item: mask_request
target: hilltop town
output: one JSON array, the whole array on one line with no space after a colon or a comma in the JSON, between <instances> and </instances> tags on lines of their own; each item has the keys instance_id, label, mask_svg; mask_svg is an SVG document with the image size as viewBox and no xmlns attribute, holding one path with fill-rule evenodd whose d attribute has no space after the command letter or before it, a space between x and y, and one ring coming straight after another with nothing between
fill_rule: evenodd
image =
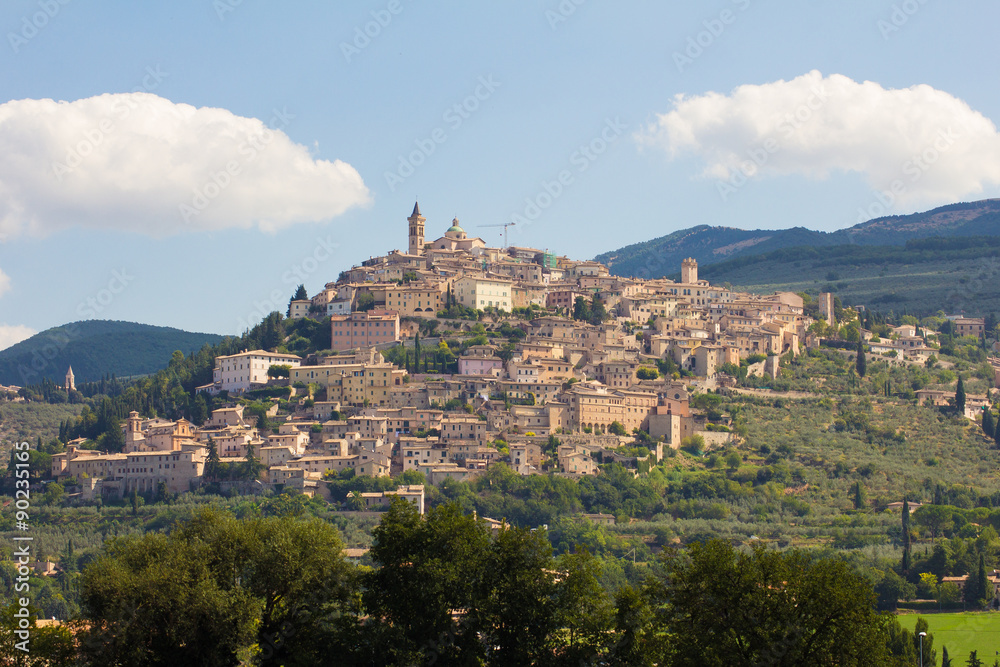
<instances>
[{"instance_id":1,"label":"hilltop town","mask_svg":"<svg viewBox=\"0 0 1000 667\"><path fill-rule=\"evenodd\" d=\"M679 280L612 277L604 265L525 247L494 248L468 234L457 219L433 242L425 238L426 221L417 203L407 220L408 246L350 268L312 297L290 300L287 317L330 323L330 349L302 356L280 346L215 357L213 381L196 389L223 402L203 424L146 417L133 411L122 424L124 443L120 452L95 449L81 438L52 457L52 477L73 483L82 498L185 492L216 479L219 465L254 462L249 478L225 483L245 491L296 489L308 494L327 494L323 481L353 475L396 477L415 470L430 484L474 479L500 460L521 476L550 472L571 477L600 474L600 463L616 462L637 471L689 442L708 450L737 444L728 417L691 398L693 393L726 392L748 377L778 378L782 363L822 344L828 335L849 347L863 339L870 353L898 364L929 364L937 351L934 330L911 324L880 332L865 326L863 308L844 308L830 292L813 299L796 293L750 294L700 280L695 259L682 262ZM985 320L955 316L946 320L955 336L985 338ZM246 413L240 398L270 399L266 428ZM971 395L963 407L971 420L990 399ZM947 404L948 392L928 390L915 398L938 405ZM386 503L386 493L370 493L363 500L369 506ZM1000 385L1000 359L991 356L995 385ZM410 493L408 485L388 494ZM74 388L70 368L65 387Z\"/></svg>"}]
</instances>

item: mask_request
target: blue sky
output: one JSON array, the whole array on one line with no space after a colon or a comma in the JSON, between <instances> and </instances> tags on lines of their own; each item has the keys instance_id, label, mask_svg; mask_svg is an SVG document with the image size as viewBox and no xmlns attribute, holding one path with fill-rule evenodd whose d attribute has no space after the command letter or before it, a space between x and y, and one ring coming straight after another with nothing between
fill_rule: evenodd
<instances>
[{"instance_id":1,"label":"blue sky","mask_svg":"<svg viewBox=\"0 0 1000 667\"><path fill-rule=\"evenodd\" d=\"M392 0L346 3L245 0L86 3L79 0L8 1L0 11L0 148L8 165L0 167L0 348L47 327L87 318L128 320L219 333L237 333L273 308L282 310L299 281L312 294L360 259L406 245L406 219L418 195L430 236L444 231L456 215L467 230L499 245L502 230L480 226L520 220L509 241L583 258L697 224L755 228L809 227L828 231L853 225L887 201L873 194L902 184L885 213L907 213L946 203L997 196L1000 186L998 58L993 32L1000 10L994 3L929 0L772 3L750 0L680 3L577 0L501 3ZM89 154L69 163L77 147Z\"/></svg>"}]
</instances>

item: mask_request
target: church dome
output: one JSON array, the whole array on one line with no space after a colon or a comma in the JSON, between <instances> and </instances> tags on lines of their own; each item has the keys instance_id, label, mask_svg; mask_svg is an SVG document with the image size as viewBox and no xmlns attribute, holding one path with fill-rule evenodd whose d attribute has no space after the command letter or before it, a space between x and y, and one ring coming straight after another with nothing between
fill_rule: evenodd
<instances>
[{"instance_id":1,"label":"church dome","mask_svg":"<svg viewBox=\"0 0 1000 667\"><path fill-rule=\"evenodd\" d=\"M446 231L445 236L454 239L463 240L467 238L466 234L463 228L459 224L457 217L452 220L452 226Z\"/></svg>"}]
</instances>

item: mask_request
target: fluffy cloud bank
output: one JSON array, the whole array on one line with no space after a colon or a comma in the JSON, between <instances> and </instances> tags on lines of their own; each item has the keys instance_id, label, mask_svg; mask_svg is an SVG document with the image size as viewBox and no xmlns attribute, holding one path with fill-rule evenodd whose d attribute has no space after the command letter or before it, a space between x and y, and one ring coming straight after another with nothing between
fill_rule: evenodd
<instances>
[{"instance_id":1,"label":"fluffy cloud bank","mask_svg":"<svg viewBox=\"0 0 1000 667\"><path fill-rule=\"evenodd\" d=\"M861 172L874 190L894 192L894 200L903 204L922 204L956 200L1000 183L1000 136L994 123L960 99L924 84L904 89L887 89L874 82L858 82L837 73L826 77L816 70L789 81L782 80L760 85L742 85L726 95L713 92L689 97L678 94L671 109L638 134L639 143L663 148L671 158L686 154L698 155L706 164L704 175L718 179L721 194L755 177L796 174L822 179L835 172Z\"/></svg>"},{"instance_id":2,"label":"fluffy cloud bank","mask_svg":"<svg viewBox=\"0 0 1000 667\"><path fill-rule=\"evenodd\" d=\"M255 226L269 232L300 222L329 220L350 208L369 203L369 192L358 172L346 162L314 159L306 147L293 142L281 129L294 122L294 116L278 109L267 121L237 116L227 110L178 104L149 93L105 94L72 102L26 99L0 104L0 231L0 235L44 235L70 226L137 231L158 237L185 230L211 230Z\"/></svg>"},{"instance_id":3,"label":"fluffy cloud bank","mask_svg":"<svg viewBox=\"0 0 1000 667\"><path fill-rule=\"evenodd\" d=\"M0 350L3 350L16 344L30 337L38 332L28 327L21 325L6 325L0 324Z\"/></svg>"}]
</instances>

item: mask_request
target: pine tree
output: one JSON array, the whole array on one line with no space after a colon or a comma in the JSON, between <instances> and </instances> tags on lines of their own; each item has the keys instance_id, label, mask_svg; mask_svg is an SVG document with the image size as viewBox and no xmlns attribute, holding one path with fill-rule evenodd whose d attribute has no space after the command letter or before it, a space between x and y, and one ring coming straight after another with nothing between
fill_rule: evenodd
<instances>
[{"instance_id":1,"label":"pine tree","mask_svg":"<svg viewBox=\"0 0 1000 667\"><path fill-rule=\"evenodd\" d=\"M290 299L286 313L286 317L291 317L291 307L292 301L301 300L308 300L308 294L303 284L299 284L295 292Z\"/></svg>"},{"instance_id":2,"label":"pine tree","mask_svg":"<svg viewBox=\"0 0 1000 667\"><path fill-rule=\"evenodd\" d=\"M966 663L966 667L984 667L984 663L978 658L976 650L971 651L968 659Z\"/></svg>"},{"instance_id":3,"label":"pine tree","mask_svg":"<svg viewBox=\"0 0 1000 667\"><path fill-rule=\"evenodd\" d=\"M861 338L859 338L857 348L856 369L859 377L864 378L866 373L866 360L863 346L863 342Z\"/></svg>"},{"instance_id":4,"label":"pine tree","mask_svg":"<svg viewBox=\"0 0 1000 667\"><path fill-rule=\"evenodd\" d=\"M942 648L942 660L941 667L953 667L951 660L949 656L947 648L944 645Z\"/></svg>"},{"instance_id":5,"label":"pine tree","mask_svg":"<svg viewBox=\"0 0 1000 667\"><path fill-rule=\"evenodd\" d=\"M965 412L966 399L966 395L963 378L959 375L955 398L955 403L957 410L960 414Z\"/></svg>"}]
</instances>

